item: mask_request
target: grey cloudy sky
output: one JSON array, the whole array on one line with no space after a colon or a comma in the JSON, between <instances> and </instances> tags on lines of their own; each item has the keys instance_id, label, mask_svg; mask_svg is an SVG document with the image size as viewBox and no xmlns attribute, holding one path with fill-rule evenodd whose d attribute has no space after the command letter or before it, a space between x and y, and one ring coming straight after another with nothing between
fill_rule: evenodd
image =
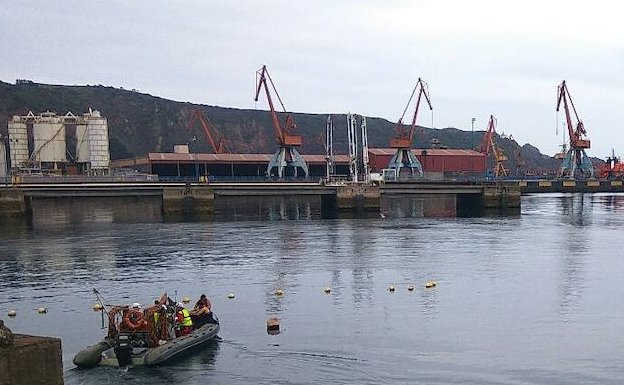
<instances>
[{"instance_id":1,"label":"grey cloudy sky","mask_svg":"<svg viewBox=\"0 0 624 385\"><path fill-rule=\"evenodd\" d=\"M624 29L621 20L623 6L609 1L505 1L499 0L363 1L245 1L160 1L18 0L4 1L0 21L0 80L11 81L21 77L44 83L73 84L101 84L127 88L177 100L231 107L254 108L255 69L266 63L289 110L300 112L338 113L351 112L397 121L418 76L429 82L434 110L434 127L454 127L470 130L470 117L477 118L475 129L485 129L490 112L498 118L498 131L513 135L520 144L530 142L551 156L562 142L561 128L557 137L556 87L565 78L593 145L589 155L604 158L612 147L624 156L624 138L620 133L624 115ZM432 118L424 109L418 124L430 126ZM256 107L267 108L263 99Z\"/></svg>"}]
</instances>

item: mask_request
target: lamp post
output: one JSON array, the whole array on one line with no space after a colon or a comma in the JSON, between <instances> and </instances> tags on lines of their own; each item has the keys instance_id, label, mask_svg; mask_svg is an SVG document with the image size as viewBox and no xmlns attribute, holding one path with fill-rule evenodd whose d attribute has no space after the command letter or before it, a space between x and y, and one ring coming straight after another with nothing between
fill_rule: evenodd
<instances>
[{"instance_id":1,"label":"lamp post","mask_svg":"<svg viewBox=\"0 0 624 385\"><path fill-rule=\"evenodd\" d=\"M474 149L474 126L476 119L477 118L473 118L475 117L471 118L471 149Z\"/></svg>"}]
</instances>

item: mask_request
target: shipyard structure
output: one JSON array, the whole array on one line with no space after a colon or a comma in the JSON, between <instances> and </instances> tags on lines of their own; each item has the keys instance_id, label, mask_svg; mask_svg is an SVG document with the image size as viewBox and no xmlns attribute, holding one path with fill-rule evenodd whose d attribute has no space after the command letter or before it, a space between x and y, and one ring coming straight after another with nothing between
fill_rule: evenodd
<instances>
[{"instance_id":1,"label":"shipyard structure","mask_svg":"<svg viewBox=\"0 0 624 385\"><path fill-rule=\"evenodd\" d=\"M8 149L0 148L0 160L8 159L9 164L0 165L0 174L53 174L74 175L78 174L95 175L105 175L109 173L110 163L110 156L107 118L101 116L98 110L90 110L78 117L70 112L64 115L58 115L52 112L37 114L30 112L26 115L15 116L8 122ZM8 150L8 157L2 157L1 153Z\"/></svg>"}]
</instances>

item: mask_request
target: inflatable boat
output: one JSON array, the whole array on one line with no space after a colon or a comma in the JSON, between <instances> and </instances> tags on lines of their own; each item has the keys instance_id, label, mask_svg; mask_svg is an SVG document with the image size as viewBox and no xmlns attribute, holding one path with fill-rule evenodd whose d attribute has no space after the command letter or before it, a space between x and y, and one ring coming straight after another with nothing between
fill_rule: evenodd
<instances>
[{"instance_id":1,"label":"inflatable boat","mask_svg":"<svg viewBox=\"0 0 624 385\"><path fill-rule=\"evenodd\" d=\"M110 366L134 366L138 365L153 366L163 364L216 337L220 329L219 321L213 313L198 317L194 317L192 330L187 335L180 335L175 318L176 306L159 304L144 310L115 306L102 310L108 312L108 332L106 337L101 341L78 352L72 361L78 368L91 368L99 365Z\"/></svg>"}]
</instances>

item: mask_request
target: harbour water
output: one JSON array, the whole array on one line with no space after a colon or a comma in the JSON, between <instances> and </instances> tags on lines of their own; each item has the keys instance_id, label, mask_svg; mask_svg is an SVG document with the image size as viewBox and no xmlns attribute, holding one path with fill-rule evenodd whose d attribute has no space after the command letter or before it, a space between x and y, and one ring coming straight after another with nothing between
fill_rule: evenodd
<instances>
[{"instance_id":1,"label":"harbour water","mask_svg":"<svg viewBox=\"0 0 624 385\"><path fill-rule=\"evenodd\" d=\"M457 218L445 198L433 204L410 197L381 208L387 216L326 217L317 202L282 199L231 201L219 207L209 219L163 221L157 202L127 200L82 202L37 201L33 218L26 221L3 221L0 225L0 315L14 332L61 337L66 384L160 383L231 384L620 384L624 375L624 333L624 260L623 256L624 195L543 195L523 196L521 215ZM220 339L174 364L150 370L141 368L76 370L71 362L74 353L102 338L100 313L91 311L96 287L108 301L123 304L135 302L150 303L164 291L179 298L207 293L221 322ZM268 336L264 322L273 315L281 319L281 334ZM16 318L5 317L9 308L19 311ZM434 279L439 285L428 289L423 284ZM34 309L47 306L48 314L40 315ZM273 294L277 288L284 290L283 297ZM333 290L328 295L322 289L328 285Z\"/></svg>"}]
</instances>

